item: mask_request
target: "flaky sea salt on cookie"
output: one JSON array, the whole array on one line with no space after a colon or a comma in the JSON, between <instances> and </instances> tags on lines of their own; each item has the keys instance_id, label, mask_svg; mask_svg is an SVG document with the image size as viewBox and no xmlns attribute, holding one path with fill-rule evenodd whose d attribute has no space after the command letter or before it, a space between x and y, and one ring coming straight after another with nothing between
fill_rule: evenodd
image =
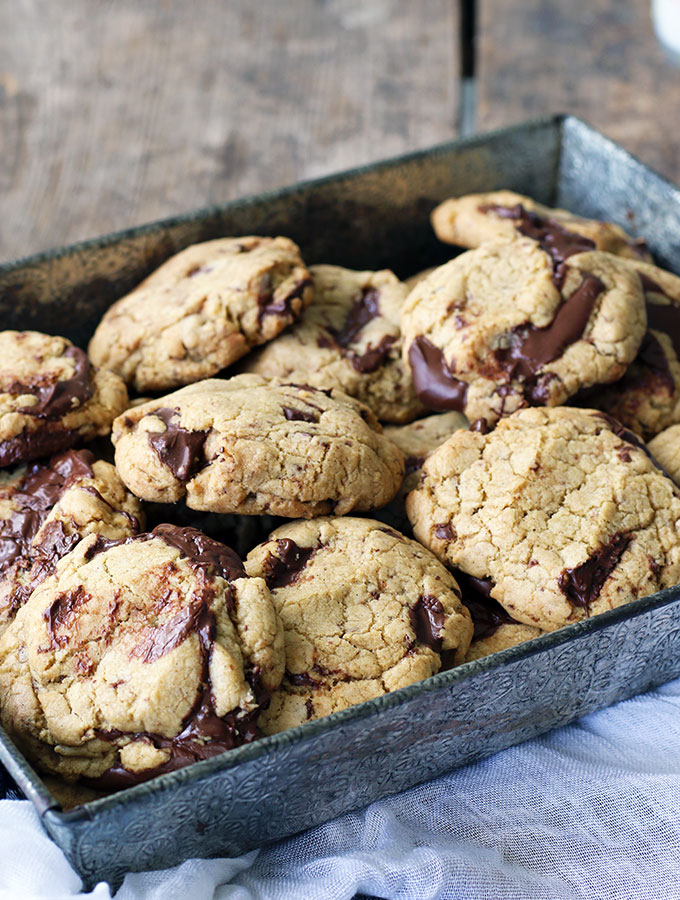
<instances>
[{"instance_id":1,"label":"flaky sea salt on cookie","mask_svg":"<svg viewBox=\"0 0 680 900\"><path fill-rule=\"evenodd\" d=\"M489 592L516 621L548 631L629 602L680 582L680 493L676 485L660 470L636 436L602 413L563 407L552 409L526 409L502 420L490 434L459 430L426 460L420 485L406 498L406 508L417 538L451 568L488 581Z\"/></svg>"},{"instance_id":2,"label":"flaky sea salt on cookie","mask_svg":"<svg viewBox=\"0 0 680 900\"><path fill-rule=\"evenodd\" d=\"M247 237L223 238L191 246L172 257L130 293L118 301L106 312L89 345L90 358L98 365L107 367L118 373L139 391L170 389L211 376L238 360L253 347L272 339L295 320L313 298L313 283L296 244L286 237Z\"/></svg>"},{"instance_id":3,"label":"flaky sea salt on cookie","mask_svg":"<svg viewBox=\"0 0 680 900\"><path fill-rule=\"evenodd\" d=\"M227 380L207 380L130 410L116 420L113 435L117 468L125 484L138 496L149 501L173 502L183 497L190 508L215 512L309 517L331 513L343 515L353 510L370 510L385 505L397 493L404 471L403 455L382 433L381 427L368 407L338 391L327 391L246 374Z\"/></svg>"},{"instance_id":4,"label":"flaky sea salt on cookie","mask_svg":"<svg viewBox=\"0 0 680 900\"><path fill-rule=\"evenodd\" d=\"M375 520L354 518L323 518L283 525L249 554L246 563L248 574L265 578L284 626L286 654L286 675L259 722L264 733L274 733L351 706L433 675L442 667L461 663L472 636L472 620L461 602L456 580L427 549Z\"/></svg>"},{"instance_id":5,"label":"flaky sea salt on cookie","mask_svg":"<svg viewBox=\"0 0 680 900\"><path fill-rule=\"evenodd\" d=\"M92 366L85 353L65 338L28 331L10 331L0 332L0 466L29 461L76 446L99 435L108 435L114 417L126 408L128 401L127 391L121 378L112 372Z\"/></svg>"}]
</instances>

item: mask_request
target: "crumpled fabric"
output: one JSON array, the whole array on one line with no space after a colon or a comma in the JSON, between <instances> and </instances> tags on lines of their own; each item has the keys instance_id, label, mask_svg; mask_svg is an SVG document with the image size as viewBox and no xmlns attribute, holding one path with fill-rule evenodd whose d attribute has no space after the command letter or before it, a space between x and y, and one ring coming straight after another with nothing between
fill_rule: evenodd
<instances>
[{"instance_id":1,"label":"crumpled fabric","mask_svg":"<svg viewBox=\"0 0 680 900\"><path fill-rule=\"evenodd\" d=\"M119 900L344 900L361 894L393 900L578 900L654 900L680 898L680 679L640 697L622 703L414 789L342 817L279 844L235 859L191 860L169 870L129 875L114 896L105 882L83 894L80 879L42 829L28 801L0 801L0 899L21 898Z\"/></svg>"}]
</instances>

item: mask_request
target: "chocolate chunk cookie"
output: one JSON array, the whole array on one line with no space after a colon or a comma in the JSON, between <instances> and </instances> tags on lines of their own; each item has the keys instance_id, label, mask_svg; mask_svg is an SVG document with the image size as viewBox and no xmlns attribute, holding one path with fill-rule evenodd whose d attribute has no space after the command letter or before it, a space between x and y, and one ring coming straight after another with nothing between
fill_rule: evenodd
<instances>
[{"instance_id":1,"label":"chocolate chunk cookie","mask_svg":"<svg viewBox=\"0 0 680 900\"><path fill-rule=\"evenodd\" d=\"M647 440L669 426L680 422L680 278L655 266L636 262L634 266L641 278L646 298L647 319L648 327L637 355L622 378L608 386L594 388L574 398L574 404L581 406L592 406L607 412Z\"/></svg>"},{"instance_id":2,"label":"chocolate chunk cookie","mask_svg":"<svg viewBox=\"0 0 680 900\"><path fill-rule=\"evenodd\" d=\"M462 599L472 618L474 627L473 638L465 658L465 662L485 657L491 654L517 645L545 633L541 629L517 622L491 595L491 591L494 586L490 579L475 578L457 570L455 575L462 592Z\"/></svg>"},{"instance_id":3,"label":"chocolate chunk cookie","mask_svg":"<svg viewBox=\"0 0 680 900\"><path fill-rule=\"evenodd\" d=\"M648 444L649 450L658 463L676 483L680 484L680 423L666 429L654 437Z\"/></svg>"},{"instance_id":4,"label":"chocolate chunk cookie","mask_svg":"<svg viewBox=\"0 0 680 900\"><path fill-rule=\"evenodd\" d=\"M315 300L294 327L246 360L244 370L326 389L337 388L367 404L380 420L387 422L409 422L423 409L415 394L410 373L401 358L400 312L408 290L391 271L354 271L331 265L318 265L310 268L315 287Z\"/></svg>"},{"instance_id":5,"label":"chocolate chunk cookie","mask_svg":"<svg viewBox=\"0 0 680 900\"><path fill-rule=\"evenodd\" d=\"M518 622L548 631L653 593L680 581L680 491L660 470L636 436L603 413L562 407L553 409L526 409L500 421L493 432L458 431L426 460L420 486L408 495L405 504L417 538L452 568L487 582L489 593Z\"/></svg>"},{"instance_id":6,"label":"chocolate chunk cookie","mask_svg":"<svg viewBox=\"0 0 680 900\"><path fill-rule=\"evenodd\" d=\"M273 532L269 540L253 550L245 561L249 575L263 577L269 586L285 632L286 672L281 688L273 696L270 705L259 721L264 733L273 733L348 707L435 674L442 667L461 663L472 636L472 622L460 599L460 592L454 579L427 549L376 521L354 518L321 518L306 522L289 523Z\"/></svg>"},{"instance_id":7,"label":"chocolate chunk cookie","mask_svg":"<svg viewBox=\"0 0 680 900\"><path fill-rule=\"evenodd\" d=\"M191 246L171 258L129 294L118 301L107 311L89 345L90 358L98 365L106 366L119 374L139 391L162 390L190 383L213 375L242 357L251 348L272 339L295 320L313 298L313 284L296 245L287 238L249 237L215 240Z\"/></svg>"},{"instance_id":8,"label":"chocolate chunk cookie","mask_svg":"<svg viewBox=\"0 0 680 900\"><path fill-rule=\"evenodd\" d=\"M205 511L309 517L330 513L342 515L354 510L370 510L384 505L396 494L405 468L401 452L381 434L381 427L368 407L340 392L267 380L258 375L244 374L228 380L206 380L128 411L114 422L115 463L125 484L141 499L171 503L185 496L188 507Z\"/></svg>"},{"instance_id":9,"label":"chocolate chunk cookie","mask_svg":"<svg viewBox=\"0 0 680 900\"><path fill-rule=\"evenodd\" d=\"M630 258L652 261L644 240L631 238L620 226L612 223L582 218L562 209L552 209L536 202L530 198L511 191L504 190L493 192L467 195L446 200L434 210L431 217L433 227L438 238L445 242L473 249L488 241L512 240L519 236L526 236L538 241L548 250L559 255L568 255L590 249L597 249Z\"/></svg>"},{"instance_id":10,"label":"chocolate chunk cookie","mask_svg":"<svg viewBox=\"0 0 680 900\"><path fill-rule=\"evenodd\" d=\"M0 714L3 725L38 768L70 780L85 779L92 787L122 788L230 749L257 737L256 718L267 697L280 683L284 666L282 630L263 579L247 577L240 558L227 547L194 530L161 525L151 533L113 542L91 534L57 564L56 572L35 590L0 640Z\"/></svg>"},{"instance_id":11,"label":"chocolate chunk cookie","mask_svg":"<svg viewBox=\"0 0 680 900\"><path fill-rule=\"evenodd\" d=\"M465 413L471 421L481 418L491 425L500 417L528 405L558 406L581 388L617 380L636 355L646 328L645 300L639 276L623 259L596 251L578 254L559 264L533 240L523 238L511 242L488 244L462 254L435 271L411 291L402 311L403 354L411 368L416 390L424 404L434 410L455 410Z\"/></svg>"},{"instance_id":12,"label":"chocolate chunk cookie","mask_svg":"<svg viewBox=\"0 0 680 900\"><path fill-rule=\"evenodd\" d=\"M39 458L73 447L98 435L108 435L114 417L126 408L128 401L127 391L121 378L112 372L92 366L85 353L66 339L29 331L2 331L0 335L0 467Z\"/></svg>"},{"instance_id":13,"label":"chocolate chunk cookie","mask_svg":"<svg viewBox=\"0 0 680 900\"><path fill-rule=\"evenodd\" d=\"M92 533L100 534L109 539L118 539L136 534L144 523L140 501L126 490L114 467L104 461L96 460L89 450L71 451L56 456L43 463L34 463L17 471L3 473L0 477L0 635L29 596L33 589L52 573L58 560L75 547L80 540Z\"/></svg>"}]
</instances>

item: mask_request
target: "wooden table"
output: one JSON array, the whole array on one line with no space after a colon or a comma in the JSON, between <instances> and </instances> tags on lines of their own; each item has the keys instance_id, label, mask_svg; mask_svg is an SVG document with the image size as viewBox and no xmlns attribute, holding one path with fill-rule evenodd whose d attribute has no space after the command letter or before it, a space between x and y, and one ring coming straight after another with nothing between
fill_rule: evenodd
<instances>
[{"instance_id":1,"label":"wooden table","mask_svg":"<svg viewBox=\"0 0 680 900\"><path fill-rule=\"evenodd\" d=\"M455 137L460 119L461 77L460 25L473 4L452 0L266 0L255 4L252 0L116 0L37 0L0 4L0 259L5 259L428 145ZM571 0L476 0L476 126L481 130L549 112L572 111L584 117L669 177L680 180L680 72L667 63L652 31L648 0Z\"/></svg>"}]
</instances>

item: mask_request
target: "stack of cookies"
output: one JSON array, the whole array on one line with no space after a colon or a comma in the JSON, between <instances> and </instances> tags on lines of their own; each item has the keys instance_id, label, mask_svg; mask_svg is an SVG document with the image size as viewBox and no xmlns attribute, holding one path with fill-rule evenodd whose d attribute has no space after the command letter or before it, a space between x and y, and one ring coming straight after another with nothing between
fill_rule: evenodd
<instances>
[{"instance_id":1,"label":"stack of cookies","mask_svg":"<svg viewBox=\"0 0 680 900\"><path fill-rule=\"evenodd\" d=\"M25 331L0 334L0 720L39 771L100 791L125 787L369 699L680 582L680 461L680 278L655 266L644 245L613 224L582 219L507 191L448 200L432 213L438 238L468 249L444 265L401 282L391 271L357 272L330 265L306 266L295 243L284 237L225 238L185 248L107 311L86 354L63 339Z\"/></svg>"}]
</instances>

